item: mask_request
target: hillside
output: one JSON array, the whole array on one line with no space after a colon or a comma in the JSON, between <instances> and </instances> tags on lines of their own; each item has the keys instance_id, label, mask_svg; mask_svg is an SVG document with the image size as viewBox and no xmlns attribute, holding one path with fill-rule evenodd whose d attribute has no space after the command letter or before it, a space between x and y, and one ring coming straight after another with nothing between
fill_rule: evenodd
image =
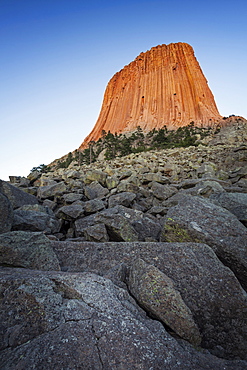
<instances>
[{"instance_id":1,"label":"hillside","mask_svg":"<svg viewBox=\"0 0 247 370\"><path fill-rule=\"evenodd\" d=\"M43 369L52 364L52 368L73 369L190 369L247 369L246 345L247 274L247 124L243 118L230 117L225 126L217 130L195 132L192 125L184 129L185 137L170 131L158 131L146 137L139 129L130 154L124 155L116 151L113 159L105 159L106 149L103 142L98 143L101 151L91 164L83 163L77 152L71 153L47 167L41 166L26 178L11 177L11 183L0 181L0 280L1 284L0 317L0 369L33 368ZM166 135L179 140L172 146ZM137 149L139 141L146 144L144 150ZM61 167L61 162L66 162L67 168ZM157 136L163 140L152 140Z\"/></svg>"}]
</instances>

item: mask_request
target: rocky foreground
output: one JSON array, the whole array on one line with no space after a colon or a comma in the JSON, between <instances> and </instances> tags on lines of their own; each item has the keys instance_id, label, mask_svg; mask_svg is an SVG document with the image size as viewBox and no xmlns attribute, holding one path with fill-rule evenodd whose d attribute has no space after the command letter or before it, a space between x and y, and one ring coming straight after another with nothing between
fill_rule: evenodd
<instances>
[{"instance_id":1,"label":"rocky foreground","mask_svg":"<svg viewBox=\"0 0 247 370\"><path fill-rule=\"evenodd\" d=\"M0 181L0 287L1 291L0 310L0 369L247 369L247 228L247 130L245 124L223 129L204 146L145 152L107 161L99 161L89 166L78 166L73 162L68 169L60 169L44 174L33 172L26 178L11 177L11 183Z\"/></svg>"}]
</instances>

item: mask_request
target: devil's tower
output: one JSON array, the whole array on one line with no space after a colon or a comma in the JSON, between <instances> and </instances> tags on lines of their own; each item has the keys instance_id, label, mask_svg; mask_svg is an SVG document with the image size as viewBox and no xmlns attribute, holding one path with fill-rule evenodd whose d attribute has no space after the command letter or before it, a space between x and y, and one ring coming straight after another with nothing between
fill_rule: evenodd
<instances>
[{"instance_id":1,"label":"devil's tower","mask_svg":"<svg viewBox=\"0 0 247 370\"><path fill-rule=\"evenodd\" d=\"M187 125L192 121L198 126L211 126L220 121L221 117L216 106L213 95L208 86L207 81L195 57L192 47L185 43L173 43L168 45L160 45L140 54L136 59L113 76L106 89L100 114L94 128L81 145L80 149L85 148L90 141L97 141L101 136L102 130L113 133L128 132L133 131L139 126L145 131L149 131L155 128L160 128L165 125L169 128L176 128Z\"/></svg>"}]
</instances>

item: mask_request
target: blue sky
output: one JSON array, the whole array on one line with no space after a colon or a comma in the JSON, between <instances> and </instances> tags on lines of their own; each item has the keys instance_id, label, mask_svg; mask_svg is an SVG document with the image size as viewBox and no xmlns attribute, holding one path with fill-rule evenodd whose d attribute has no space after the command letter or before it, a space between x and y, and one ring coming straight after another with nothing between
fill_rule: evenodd
<instances>
[{"instance_id":1,"label":"blue sky","mask_svg":"<svg viewBox=\"0 0 247 370\"><path fill-rule=\"evenodd\" d=\"M183 0L143 1L133 0L101 1L89 0L0 0L0 133L0 179L8 180L9 175L27 176L32 168L41 164L46 164L77 148L94 126L100 110L105 88L110 78L139 54L159 44L168 44L172 42L186 42L191 45L213 92L220 113L224 116L232 114L247 117L247 21L247 0Z\"/></svg>"}]
</instances>

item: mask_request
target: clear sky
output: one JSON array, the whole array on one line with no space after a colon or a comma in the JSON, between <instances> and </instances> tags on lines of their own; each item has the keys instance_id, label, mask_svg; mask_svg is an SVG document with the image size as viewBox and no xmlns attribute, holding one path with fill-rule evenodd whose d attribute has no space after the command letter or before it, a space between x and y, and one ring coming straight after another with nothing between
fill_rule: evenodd
<instances>
[{"instance_id":1,"label":"clear sky","mask_svg":"<svg viewBox=\"0 0 247 370\"><path fill-rule=\"evenodd\" d=\"M156 45L174 42L186 42L193 46L197 58L213 92L220 113L224 116L232 114L247 117L247 0L113 0L0 0L0 179L8 180L8 175L27 176L32 168L41 164L46 164L77 148L94 126L100 110L105 88L110 78L138 55Z\"/></svg>"}]
</instances>

